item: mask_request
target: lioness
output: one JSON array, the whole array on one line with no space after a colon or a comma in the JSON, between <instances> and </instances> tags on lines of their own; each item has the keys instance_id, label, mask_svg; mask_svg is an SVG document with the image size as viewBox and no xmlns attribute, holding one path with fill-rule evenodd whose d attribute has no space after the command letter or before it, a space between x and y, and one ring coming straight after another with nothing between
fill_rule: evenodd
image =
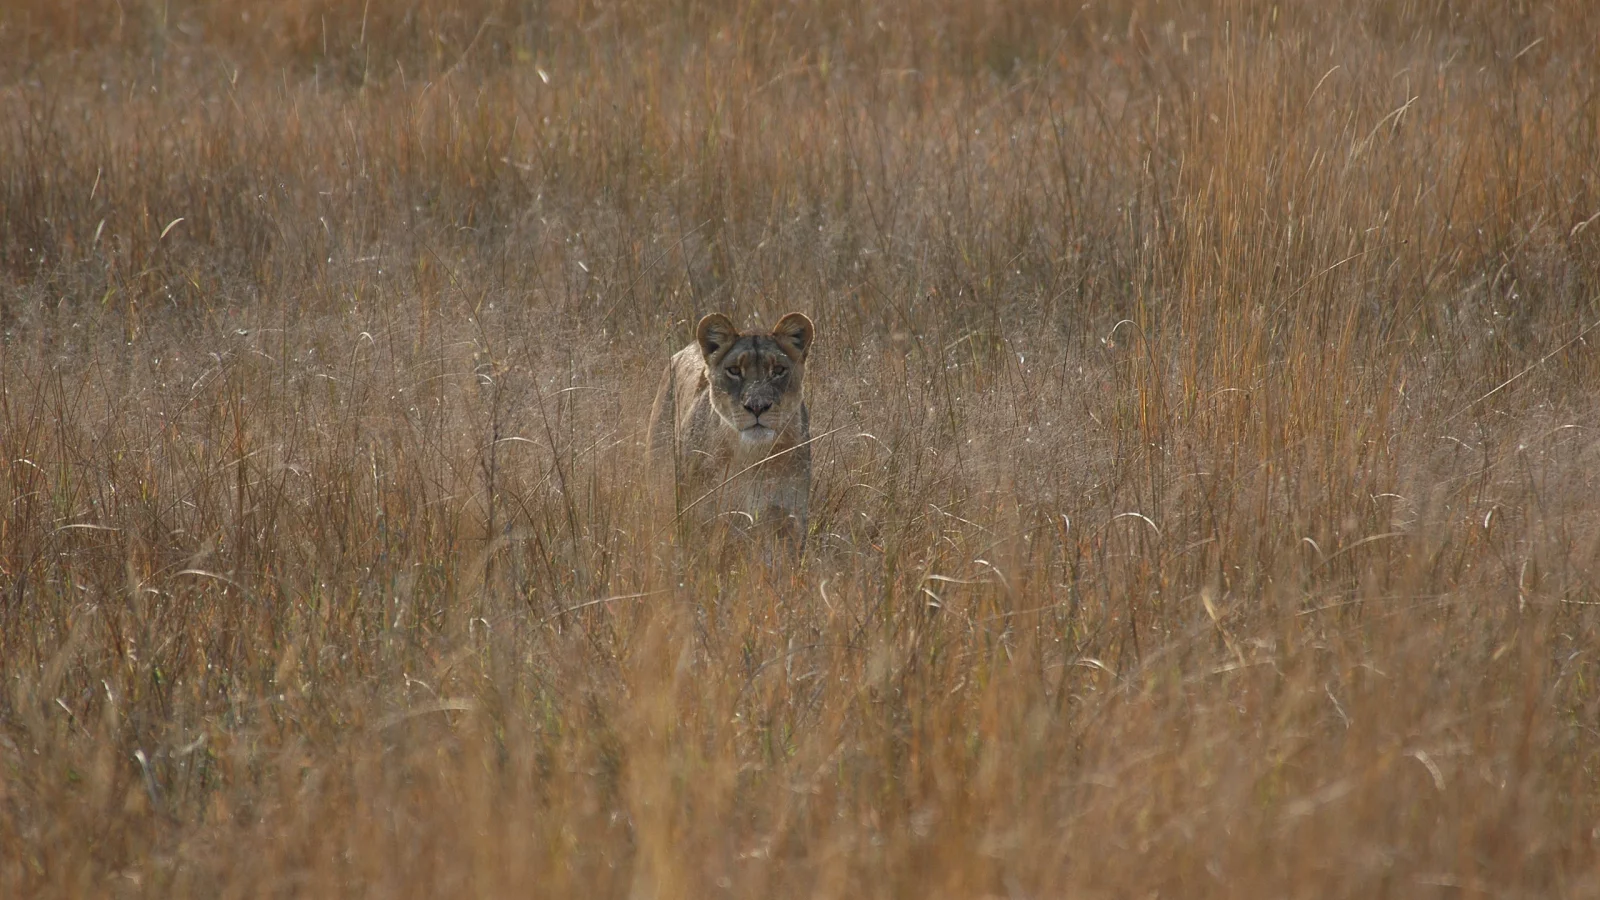
<instances>
[{"instance_id":1,"label":"lioness","mask_svg":"<svg viewBox=\"0 0 1600 900\"><path fill-rule=\"evenodd\" d=\"M670 359L654 402L647 439L648 454L658 468L672 467L677 514L703 520L722 516L735 525L771 528L798 547L806 534L810 465L808 410L803 397L804 366L815 334L812 322L800 312L783 315L771 332L740 333L726 316L712 313L698 322L694 341Z\"/></svg>"}]
</instances>

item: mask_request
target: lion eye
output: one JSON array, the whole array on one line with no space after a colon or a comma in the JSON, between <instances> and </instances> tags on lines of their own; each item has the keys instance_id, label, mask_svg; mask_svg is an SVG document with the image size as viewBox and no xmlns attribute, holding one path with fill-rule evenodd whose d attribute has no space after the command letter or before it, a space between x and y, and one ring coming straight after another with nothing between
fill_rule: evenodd
<instances>
[{"instance_id":1,"label":"lion eye","mask_svg":"<svg viewBox=\"0 0 1600 900\"><path fill-rule=\"evenodd\" d=\"M773 369L773 377L780 378L786 375L788 371L787 367L778 366Z\"/></svg>"},{"instance_id":2,"label":"lion eye","mask_svg":"<svg viewBox=\"0 0 1600 900\"><path fill-rule=\"evenodd\" d=\"M738 366L730 366L725 370L729 376L737 379L742 377L742 369Z\"/></svg>"}]
</instances>

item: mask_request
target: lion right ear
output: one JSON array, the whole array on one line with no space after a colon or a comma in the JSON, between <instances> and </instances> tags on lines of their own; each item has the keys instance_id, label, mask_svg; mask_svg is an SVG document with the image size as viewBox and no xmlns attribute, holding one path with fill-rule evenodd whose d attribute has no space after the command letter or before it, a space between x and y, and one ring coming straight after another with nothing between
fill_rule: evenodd
<instances>
[{"instance_id":1,"label":"lion right ear","mask_svg":"<svg viewBox=\"0 0 1600 900\"><path fill-rule=\"evenodd\" d=\"M696 340L704 357L708 362L714 354L731 346L738 337L738 331L725 315L718 313L713 313L700 320L696 329Z\"/></svg>"},{"instance_id":2,"label":"lion right ear","mask_svg":"<svg viewBox=\"0 0 1600 900\"><path fill-rule=\"evenodd\" d=\"M793 312L782 317L774 328L773 335L783 349L796 359L803 362L808 355L814 336L814 328L810 319L801 313Z\"/></svg>"}]
</instances>

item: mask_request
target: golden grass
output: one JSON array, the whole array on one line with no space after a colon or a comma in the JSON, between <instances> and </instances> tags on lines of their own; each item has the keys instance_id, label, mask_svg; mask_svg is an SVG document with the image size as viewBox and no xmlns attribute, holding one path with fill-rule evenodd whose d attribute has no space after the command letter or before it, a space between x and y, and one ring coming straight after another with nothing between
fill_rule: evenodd
<instances>
[{"instance_id":1,"label":"golden grass","mask_svg":"<svg viewBox=\"0 0 1600 900\"><path fill-rule=\"evenodd\" d=\"M1600 477L1600 218L1600 6L1490 2L764 3L23 2L0 16L0 556L0 893L6 896L1239 897L1600 897ZM819 324L809 392L818 442L809 557L796 573L738 559L716 567L652 518L639 473L644 422L659 369L699 314L720 308L745 325L799 308Z\"/></svg>"}]
</instances>

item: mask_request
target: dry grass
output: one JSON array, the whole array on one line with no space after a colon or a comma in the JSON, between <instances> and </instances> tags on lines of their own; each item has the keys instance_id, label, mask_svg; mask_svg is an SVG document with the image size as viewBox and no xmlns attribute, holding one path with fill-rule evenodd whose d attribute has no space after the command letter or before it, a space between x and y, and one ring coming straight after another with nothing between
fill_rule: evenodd
<instances>
[{"instance_id":1,"label":"dry grass","mask_svg":"<svg viewBox=\"0 0 1600 900\"><path fill-rule=\"evenodd\" d=\"M1600 6L1574 0L1035 3L259 2L18 2L0 17L0 674L0 893L6 896L1243 897L1600 897L1600 393L1600 53ZM798 573L686 554L646 504L639 447L655 377L696 316L720 308L746 324L800 308L819 323L810 389L818 451L809 557Z\"/></svg>"}]
</instances>

